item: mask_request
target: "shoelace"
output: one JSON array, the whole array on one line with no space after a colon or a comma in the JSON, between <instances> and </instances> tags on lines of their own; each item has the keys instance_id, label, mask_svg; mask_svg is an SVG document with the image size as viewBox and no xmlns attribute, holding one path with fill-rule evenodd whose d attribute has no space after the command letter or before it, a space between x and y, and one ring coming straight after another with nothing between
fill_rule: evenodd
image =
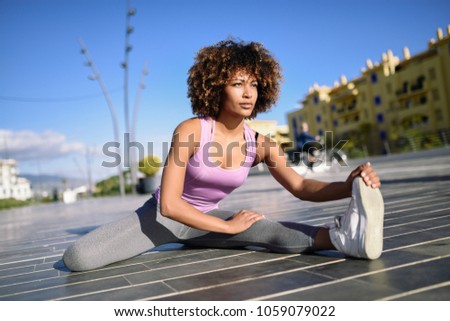
<instances>
[{"instance_id":1,"label":"shoelace","mask_svg":"<svg viewBox=\"0 0 450 321\"><path fill-rule=\"evenodd\" d=\"M339 230L340 228L341 230L341 222L342 216L335 216L334 221L335 219L335 224Z\"/></svg>"}]
</instances>

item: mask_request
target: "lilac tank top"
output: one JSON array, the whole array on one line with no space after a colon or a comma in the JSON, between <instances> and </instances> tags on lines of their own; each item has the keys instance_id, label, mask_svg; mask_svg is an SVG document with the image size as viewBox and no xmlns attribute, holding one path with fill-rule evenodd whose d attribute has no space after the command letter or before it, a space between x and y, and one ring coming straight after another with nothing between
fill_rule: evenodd
<instances>
[{"instance_id":1,"label":"lilac tank top","mask_svg":"<svg viewBox=\"0 0 450 321\"><path fill-rule=\"evenodd\" d=\"M200 211L205 212L218 208L218 203L235 189L243 184L254 162L256 155L256 145L254 133L250 127L244 123L244 135L246 142L246 158L239 168L233 169L225 169L209 160L209 148L214 153L218 153L218 149L212 141L215 129L215 120L207 118L200 118L201 124L201 136L200 147L190 159L187 165L183 192L182 198ZM160 196L160 188L159 186L153 195L159 202ZM233 146L234 149L239 147Z\"/></svg>"}]
</instances>

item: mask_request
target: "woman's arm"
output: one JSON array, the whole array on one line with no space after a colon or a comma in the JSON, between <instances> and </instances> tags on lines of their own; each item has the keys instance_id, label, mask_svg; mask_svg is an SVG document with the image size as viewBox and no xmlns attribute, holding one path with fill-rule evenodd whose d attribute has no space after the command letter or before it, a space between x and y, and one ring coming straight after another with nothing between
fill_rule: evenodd
<instances>
[{"instance_id":1,"label":"woman's arm","mask_svg":"<svg viewBox=\"0 0 450 321\"><path fill-rule=\"evenodd\" d=\"M361 175L367 185L376 188L380 186L380 181L378 176L369 163L361 165L351 172L346 181L340 182L324 182L312 179L306 179L300 175L287 165L287 161L284 153L278 145L268 137L258 137L258 144L257 153L260 159L263 159L272 175L277 181L296 197L306 201L321 202L341 199L351 196L352 188L352 182L356 176Z\"/></svg>"},{"instance_id":2,"label":"woman's arm","mask_svg":"<svg viewBox=\"0 0 450 321\"><path fill-rule=\"evenodd\" d=\"M162 215L197 229L214 232L233 234L238 233L250 227L253 223L262 218L259 214L249 211L239 211L231 220L225 221L219 218L204 213L198 210L181 198L183 191L187 164L190 158L195 152L199 146L201 135L201 125L199 119L190 119L180 124L175 130L173 135L172 144L163 172L161 184L160 205Z\"/></svg>"}]
</instances>

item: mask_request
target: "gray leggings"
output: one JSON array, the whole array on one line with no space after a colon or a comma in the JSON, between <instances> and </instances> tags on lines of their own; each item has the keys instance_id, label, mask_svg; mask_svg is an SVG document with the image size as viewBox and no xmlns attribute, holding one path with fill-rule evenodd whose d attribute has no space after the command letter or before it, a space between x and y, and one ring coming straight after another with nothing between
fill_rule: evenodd
<instances>
[{"instance_id":1,"label":"gray leggings","mask_svg":"<svg viewBox=\"0 0 450 321\"><path fill-rule=\"evenodd\" d=\"M319 228L298 223L288 222L277 222L265 219L256 222L248 229L241 233L233 235L209 232L195 229L161 215L157 202L152 198L134 213L122 219L102 226L84 236L68 247L63 256L63 260L67 268L73 271L82 271L94 269L119 261L133 257L160 245L168 243L180 243L192 246L219 248L241 248L247 246L260 246L279 253L299 253L311 250L315 236ZM214 210L208 213L226 220L231 217L234 213L230 211Z\"/></svg>"}]
</instances>

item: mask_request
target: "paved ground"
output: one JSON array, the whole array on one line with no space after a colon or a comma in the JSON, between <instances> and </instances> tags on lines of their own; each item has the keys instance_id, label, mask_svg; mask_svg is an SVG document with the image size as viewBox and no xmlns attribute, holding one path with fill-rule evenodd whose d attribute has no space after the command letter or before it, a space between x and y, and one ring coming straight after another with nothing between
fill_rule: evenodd
<instances>
[{"instance_id":1,"label":"paved ground","mask_svg":"<svg viewBox=\"0 0 450 321\"><path fill-rule=\"evenodd\" d=\"M61 262L62 253L69 244L97 226L124 216L144 202L145 196L83 200L71 205L57 204L43 205L0 212L0 300L403 300L450 300L450 149L430 151L370 159L383 180L382 192L385 198L386 211L383 256L375 261L350 259L332 251L309 255L285 255L270 253L262 249L236 250L194 249L172 244L129 260L90 272L70 273ZM323 224L346 209L348 200L317 204L297 200L287 193L269 175L256 175L249 178L246 184L224 201L222 207L231 209L252 208L276 219L306 222L312 224ZM327 172L308 174L306 176L326 180L338 180L346 177L350 168L333 168Z\"/></svg>"}]
</instances>

